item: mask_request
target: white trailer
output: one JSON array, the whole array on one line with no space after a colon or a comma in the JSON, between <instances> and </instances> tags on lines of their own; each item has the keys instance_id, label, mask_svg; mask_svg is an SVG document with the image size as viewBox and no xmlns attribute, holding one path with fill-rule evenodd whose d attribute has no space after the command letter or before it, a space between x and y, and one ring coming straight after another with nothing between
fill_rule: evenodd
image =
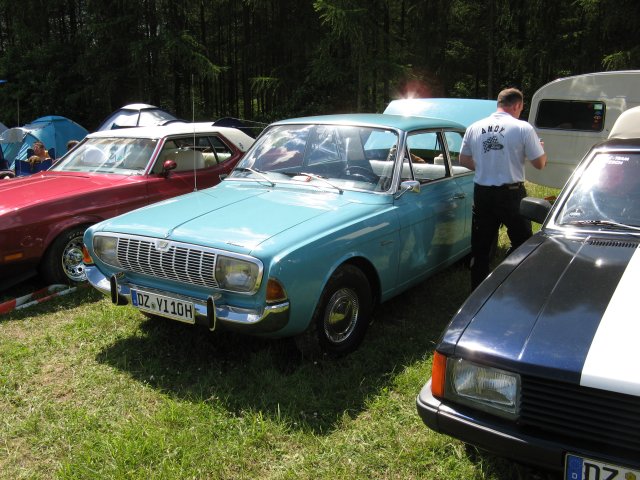
<instances>
[{"instance_id":1,"label":"white trailer","mask_svg":"<svg viewBox=\"0 0 640 480\"><path fill-rule=\"evenodd\" d=\"M558 79L543 86L532 97L528 122L533 125L544 144L548 159L546 169L537 170L528 165L526 173L528 179L534 183L558 188L562 187L573 171L577 164L594 144L607 138L615 122L622 112L630 108L640 105L640 70L591 73Z\"/></svg>"}]
</instances>

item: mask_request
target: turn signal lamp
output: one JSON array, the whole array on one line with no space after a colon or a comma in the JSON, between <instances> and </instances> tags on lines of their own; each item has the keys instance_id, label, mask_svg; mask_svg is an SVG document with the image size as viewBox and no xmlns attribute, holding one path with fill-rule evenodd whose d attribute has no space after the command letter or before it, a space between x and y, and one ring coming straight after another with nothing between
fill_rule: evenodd
<instances>
[{"instance_id":1,"label":"turn signal lamp","mask_svg":"<svg viewBox=\"0 0 640 480\"><path fill-rule=\"evenodd\" d=\"M442 398L444 397L445 387L446 369L447 357L436 351L433 358L432 367L431 390L434 397Z\"/></svg>"},{"instance_id":2,"label":"turn signal lamp","mask_svg":"<svg viewBox=\"0 0 640 480\"><path fill-rule=\"evenodd\" d=\"M266 301L272 303L284 301L287 298L286 293L282 285L276 279L270 278L267 283L266 294Z\"/></svg>"},{"instance_id":3,"label":"turn signal lamp","mask_svg":"<svg viewBox=\"0 0 640 480\"><path fill-rule=\"evenodd\" d=\"M86 265L93 265L94 262L93 262L92 258L89 253L87 248L83 245L82 249L83 257L83 263Z\"/></svg>"}]
</instances>

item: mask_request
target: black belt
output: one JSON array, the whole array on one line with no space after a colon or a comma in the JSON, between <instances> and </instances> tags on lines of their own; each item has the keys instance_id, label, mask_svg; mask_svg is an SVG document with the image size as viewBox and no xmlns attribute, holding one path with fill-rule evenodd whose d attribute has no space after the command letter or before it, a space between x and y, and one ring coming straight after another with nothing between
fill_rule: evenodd
<instances>
[{"instance_id":1,"label":"black belt","mask_svg":"<svg viewBox=\"0 0 640 480\"><path fill-rule=\"evenodd\" d=\"M482 189L517 189L521 188L524 184L524 182L514 182L516 183L504 184L497 186L491 186L481 185L476 183L474 187L478 187Z\"/></svg>"}]
</instances>

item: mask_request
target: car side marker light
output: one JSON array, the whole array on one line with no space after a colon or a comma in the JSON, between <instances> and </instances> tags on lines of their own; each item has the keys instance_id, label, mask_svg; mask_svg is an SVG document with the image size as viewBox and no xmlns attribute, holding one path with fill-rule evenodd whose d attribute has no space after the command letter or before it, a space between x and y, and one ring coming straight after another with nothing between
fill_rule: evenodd
<instances>
[{"instance_id":1,"label":"car side marker light","mask_svg":"<svg viewBox=\"0 0 640 480\"><path fill-rule=\"evenodd\" d=\"M22 258L23 257L23 253L16 253L12 254L9 254L4 256L3 261L5 262L9 262L18 260Z\"/></svg>"},{"instance_id":2,"label":"car side marker light","mask_svg":"<svg viewBox=\"0 0 640 480\"><path fill-rule=\"evenodd\" d=\"M445 389L446 367L447 357L436 351L433 356L432 369L431 391L434 397L443 398Z\"/></svg>"}]
</instances>

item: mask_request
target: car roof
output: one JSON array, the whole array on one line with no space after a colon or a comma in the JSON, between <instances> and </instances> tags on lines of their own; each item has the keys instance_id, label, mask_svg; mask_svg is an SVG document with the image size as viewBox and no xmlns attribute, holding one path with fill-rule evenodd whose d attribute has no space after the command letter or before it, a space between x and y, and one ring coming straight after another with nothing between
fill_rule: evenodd
<instances>
[{"instance_id":1,"label":"car roof","mask_svg":"<svg viewBox=\"0 0 640 480\"><path fill-rule=\"evenodd\" d=\"M334 115L326 115L296 118L288 119L276 122L272 125L301 124L333 124L356 125L387 128L395 128L408 131L421 129L438 128L443 128L465 130L465 127L461 124L456 122L430 117L426 117L380 114L338 114Z\"/></svg>"},{"instance_id":2,"label":"car roof","mask_svg":"<svg viewBox=\"0 0 640 480\"><path fill-rule=\"evenodd\" d=\"M496 111L496 100L460 98L405 98L391 101L386 108L383 113L387 114L421 116L433 118L439 118L451 120L462 124L468 126L477 121L490 115Z\"/></svg>"},{"instance_id":3,"label":"car roof","mask_svg":"<svg viewBox=\"0 0 640 480\"><path fill-rule=\"evenodd\" d=\"M213 126L213 122L198 122L194 123L180 122L172 122L171 124L137 127L123 128L94 132L88 135L89 138L100 137L146 138L155 138L164 137L169 135L191 133L222 132L228 130L237 130L232 128Z\"/></svg>"},{"instance_id":4,"label":"car roof","mask_svg":"<svg viewBox=\"0 0 640 480\"><path fill-rule=\"evenodd\" d=\"M593 149L606 150L635 150L640 149L640 138L611 138L609 139L594 145Z\"/></svg>"},{"instance_id":5,"label":"car roof","mask_svg":"<svg viewBox=\"0 0 640 480\"><path fill-rule=\"evenodd\" d=\"M255 140L243 132L235 128L227 127L214 126L212 122L197 122L193 123L181 122L174 122L166 125L161 125L138 127L125 128L101 131L90 133L86 138L143 138L156 139L174 135L216 133L220 133L236 144L244 152Z\"/></svg>"}]
</instances>

